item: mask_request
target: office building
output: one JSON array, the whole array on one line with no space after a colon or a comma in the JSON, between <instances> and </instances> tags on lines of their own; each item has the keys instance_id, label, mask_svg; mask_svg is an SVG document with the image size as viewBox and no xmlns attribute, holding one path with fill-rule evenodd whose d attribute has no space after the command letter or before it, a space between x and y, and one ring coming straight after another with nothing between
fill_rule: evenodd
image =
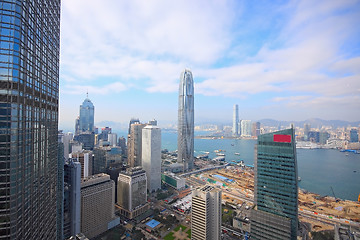
<instances>
[{"instance_id":1,"label":"office building","mask_svg":"<svg viewBox=\"0 0 360 240\"><path fill-rule=\"evenodd\" d=\"M92 151L82 150L80 151L71 153L71 158L73 158L73 159L81 164L81 178L85 178L90 176L93 175L93 153Z\"/></svg>"},{"instance_id":2,"label":"office building","mask_svg":"<svg viewBox=\"0 0 360 240\"><path fill-rule=\"evenodd\" d=\"M102 140L104 141L108 141L108 135L112 133L112 129L109 127L104 127L101 130L101 132L98 136L98 141Z\"/></svg>"},{"instance_id":3,"label":"office building","mask_svg":"<svg viewBox=\"0 0 360 240\"><path fill-rule=\"evenodd\" d=\"M234 136L238 136L238 128L239 118L239 114L238 105L236 104L234 104L233 109L233 120L232 135Z\"/></svg>"},{"instance_id":4,"label":"office building","mask_svg":"<svg viewBox=\"0 0 360 240\"><path fill-rule=\"evenodd\" d=\"M350 142L359 142L358 133L357 129L351 129L350 132Z\"/></svg>"},{"instance_id":5,"label":"office building","mask_svg":"<svg viewBox=\"0 0 360 240\"><path fill-rule=\"evenodd\" d=\"M79 126L80 133L94 133L94 106L90 99L87 97L80 106Z\"/></svg>"},{"instance_id":6,"label":"office building","mask_svg":"<svg viewBox=\"0 0 360 240\"><path fill-rule=\"evenodd\" d=\"M119 147L114 147L107 146L103 147L98 147L94 148L93 155L94 155L93 168L93 173L96 174L101 173L105 173L108 168L118 166L118 165L123 163L122 159L121 148Z\"/></svg>"},{"instance_id":7,"label":"office building","mask_svg":"<svg viewBox=\"0 0 360 240\"><path fill-rule=\"evenodd\" d=\"M148 123L148 125L149 125L157 126L157 120L153 119L152 121L151 119Z\"/></svg>"},{"instance_id":8,"label":"office building","mask_svg":"<svg viewBox=\"0 0 360 240\"><path fill-rule=\"evenodd\" d=\"M251 137L251 133L252 129L251 121L249 120L241 120L241 136L244 137Z\"/></svg>"},{"instance_id":9,"label":"office building","mask_svg":"<svg viewBox=\"0 0 360 240\"><path fill-rule=\"evenodd\" d=\"M58 194L58 139L59 64L60 30L60 0L46 0L40 1L30 0L26 1L0 1L0 44L0 152L0 165L2 170L0 184L1 193L0 198L1 205L0 218L0 239L55 239L62 236L62 230L58 227L62 221L57 208L62 201Z\"/></svg>"},{"instance_id":10,"label":"office building","mask_svg":"<svg viewBox=\"0 0 360 240\"><path fill-rule=\"evenodd\" d=\"M82 144L82 148L85 150L93 150L95 142L95 135L94 133L84 132L77 135L74 137L74 141L76 141Z\"/></svg>"},{"instance_id":11,"label":"office building","mask_svg":"<svg viewBox=\"0 0 360 240\"><path fill-rule=\"evenodd\" d=\"M82 179L81 186L81 232L87 237L91 239L104 232L119 224L121 220L115 216L114 212L115 184L113 180L111 180L109 175L103 173L95 175Z\"/></svg>"},{"instance_id":12,"label":"office building","mask_svg":"<svg viewBox=\"0 0 360 240\"><path fill-rule=\"evenodd\" d=\"M64 214L63 235L65 239L80 233L80 222L81 217L80 213L81 205L80 206L81 200L81 164L78 162L72 160L74 159L66 159L64 166Z\"/></svg>"},{"instance_id":13,"label":"office building","mask_svg":"<svg viewBox=\"0 0 360 240\"><path fill-rule=\"evenodd\" d=\"M295 137L295 133L293 128L271 133L259 135L256 148L255 170L254 187L254 197L255 207L251 213L251 239L272 239L276 240L283 239L285 240L297 238L298 218L298 181Z\"/></svg>"},{"instance_id":14,"label":"office building","mask_svg":"<svg viewBox=\"0 0 360 240\"><path fill-rule=\"evenodd\" d=\"M121 215L129 219L132 219L144 213L149 209L149 205L147 201L147 181L146 172L140 167L133 167L135 168L130 168L125 171L121 172L118 177L117 206Z\"/></svg>"},{"instance_id":15,"label":"office building","mask_svg":"<svg viewBox=\"0 0 360 240\"><path fill-rule=\"evenodd\" d=\"M307 137L308 135L308 141L314 142L316 143L320 142L320 132L316 131L309 131Z\"/></svg>"},{"instance_id":16,"label":"office building","mask_svg":"<svg viewBox=\"0 0 360 240\"><path fill-rule=\"evenodd\" d=\"M126 154L127 153L127 149L126 140L123 136L121 137L119 137L118 142L118 146L121 148L122 154Z\"/></svg>"},{"instance_id":17,"label":"office building","mask_svg":"<svg viewBox=\"0 0 360 240\"><path fill-rule=\"evenodd\" d=\"M324 131L321 131L319 134L319 143L322 144L326 144L328 139L329 139L329 135L330 136L328 132Z\"/></svg>"},{"instance_id":18,"label":"office building","mask_svg":"<svg viewBox=\"0 0 360 240\"><path fill-rule=\"evenodd\" d=\"M185 179L181 177L177 176L173 173L169 172L165 172L161 174L161 179L163 183L177 190L181 190L185 188Z\"/></svg>"},{"instance_id":19,"label":"office building","mask_svg":"<svg viewBox=\"0 0 360 240\"><path fill-rule=\"evenodd\" d=\"M159 189L161 189L161 130L158 126L150 125L142 128L142 168L146 171L147 179L147 188L150 193Z\"/></svg>"},{"instance_id":20,"label":"office building","mask_svg":"<svg viewBox=\"0 0 360 240\"><path fill-rule=\"evenodd\" d=\"M73 139L73 135L70 131L69 133L65 133L63 137L64 149L64 156L65 160L69 159L69 156L71 147L71 143Z\"/></svg>"},{"instance_id":21,"label":"office building","mask_svg":"<svg viewBox=\"0 0 360 240\"><path fill-rule=\"evenodd\" d=\"M178 163L184 164L184 171L190 170L194 168L194 92L192 71L185 69L181 74L180 79L179 90L178 113Z\"/></svg>"},{"instance_id":22,"label":"office building","mask_svg":"<svg viewBox=\"0 0 360 240\"><path fill-rule=\"evenodd\" d=\"M221 190L212 186L207 185L196 189L194 189L192 193L192 208L191 231L191 238L198 240L221 240L222 209L221 200Z\"/></svg>"},{"instance_id":23,"label":"office building","mask_svg":"<svg viewBox=\"0 0 360 240\"><path fill-rule=\"evenodd\" d=\"M138 123L135 123L131 125L130 129L130 133L128 137L128 148L127 146L128 152L128 165L131 167L141 166L143 164L141 163L142 157L142 129L147 125Z\"/></svg>"}]
</instances>

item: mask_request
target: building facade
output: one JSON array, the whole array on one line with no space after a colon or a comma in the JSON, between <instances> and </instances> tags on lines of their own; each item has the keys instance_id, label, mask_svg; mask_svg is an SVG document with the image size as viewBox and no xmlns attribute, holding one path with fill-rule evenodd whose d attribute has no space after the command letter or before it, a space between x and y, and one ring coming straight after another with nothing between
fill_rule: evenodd
<instances>
[{"instance_id":1,"label":"building facade","mask_svg":"<svg viewBox=\"0 0 360 240\"><path fill-rule=\"evenodd\" d=\"M90 176L93 175L93 153L92 151L82 150L82 151L71 153L71 156L73 159L81 164L81 178L85 178Z\"/></svg>"},{"instance_id":2,"label":"building facade","mask_svg":"<svg viewBox=\"0 0 360 240\"><path fill-rule=\"evenodd\" d=\"M81 200L81 164L78 162L71 160L73 159L69 159L65 161L64 168L64 215L63 234L65 239L80 233L80 228L81 218L80 214L81 204L80 206Z\"/></svg>"},{"instance_id":3,"label":"building facade","mask_svg":"<svg viewBox=\"0 0 360 240\"><path fill-rule=\"evenodd\" d=\"M196 189L194 189L192 193L192 208L191 231L191 239L202 240L221 240L222 211L221 190L212 186L207 185Z\"/></svg>"},{"instance_id":4,"label":"building facade","mask_svg":"<svg viewBox=\"0 0 360 240\"><path fill-rule=\"evenodd\" d=\"M0 217L0 239L55 239L62 235L57 227L59 221L57 207L62 200L58 198L57 178L58 174L58 143L57 139L58 129L59 71L60 23L60 0L26 1L13 0L0 2L0 117L0 164L2 172L0 179L0 200L1 204Z\"/></svg>"},{"instance_id":5,"label":"building facade","mask_svg":"<svg viewBox=\"0 0 360 240\"><path fill-rule=\"evenodd\" d=\"M232 135L234 136L238 136L239 131L238 131L239 115L238 105L236 104L234 104L233 109L233 118Z\"/></svg>"},{"instance_id":6,"label":"building facade","mask_svg":"<svg viewBox=\"0 0 360 240\"><path fill-rule=\"evenodd\" d=\"M194 92L192 71L185 69L180 76L179 92L178 113L178 162L184 165L184 171L190 170L194 168Z\"/></svg>"},{"instance_id":7,"label":"building facade","mask_svg":"<svg viewBox=\"0 0 360 240\"><path fill-rule=\"evenodd\" d=\"M115 183L111 180L109 175L105 174L98 174L82 179L81 186L81 232L87 237L91 239L102 233L106 231L112 227L112 223L116 218L114 213Z\"/></svg>"},{"instance_id":8,"label":"building facade","mask_svg":"<svg viewBox=\"0 0 360 240\"><path fill-rule=\"evenodd\" d=\"M150 193L159 189L161 189L161 130L158 126L150 125L142 128L142 168L146 171L147 179L147 188Z\"/></svg>"},{"instance_id":9,"label":"building facade","mask_svg":"<svg viewBox=\"0 0 360 240\"><path fill-rule=\"evenodd\" d=\"M270 133L259 136L256 148L255 171L254 187L255 195L254 194L255 207L251 213L251 239L296 239L298 226L298 181L295 137L295 133L293 128Z\"/></svg>"},{"instance_id":10,"label":"building facade","mask_svg":"<svg viewBox=\"0 0 360 240\"><path fill-rule=\"evenodd\" d=\"M120 173L118 178L117 205L119 209L121 215L129 219L132 219L140 215L145 212L149 209L149 205L147 201L147 181L146 172L140 167L134 167Z\"/></svg>"}]
</instances>

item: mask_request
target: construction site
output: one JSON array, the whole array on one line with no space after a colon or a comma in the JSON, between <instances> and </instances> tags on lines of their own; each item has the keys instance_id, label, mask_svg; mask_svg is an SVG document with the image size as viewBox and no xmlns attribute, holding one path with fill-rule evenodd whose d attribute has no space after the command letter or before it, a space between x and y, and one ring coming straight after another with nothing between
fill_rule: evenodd
<instances>
[{"instance_id":1,"label":"construction site","mask_svg":"<svg viewBox=\"0 0 360 240\"><path fill-rule=\"evenodd\" d=\"M322 196L299 189L298 203L299 211L299 220L302 222L311 224L311 231L333 230L335 224L342 224L359 227L360 225L360 203L358 202L346 200L341 200L335 197L335 193L331 196ZM209 171L194 175L188 176L186 179L187 184L194 186L194 187L205 184L212 184L220 186L223 190L223 201L227 204L235 207L243 204L245 201L247 205L252 206L254 201L254 169L250 167L232 165L222 169L218 169Z\"/></svg>"}]
</instances>

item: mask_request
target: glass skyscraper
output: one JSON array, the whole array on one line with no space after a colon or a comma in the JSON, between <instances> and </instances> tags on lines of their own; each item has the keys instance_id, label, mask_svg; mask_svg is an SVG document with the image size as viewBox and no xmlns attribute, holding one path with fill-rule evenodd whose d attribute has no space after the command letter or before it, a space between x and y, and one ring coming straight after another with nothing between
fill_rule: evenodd
<instances>
[{"instance_id":1,"label":"glass skyscraper","mask_svg":"<svg viewBox=\"0 0 360 240\"><path fill-rule=\"evenodd\" d=\"M90 99L87 97L84 101L80 107L79 127L80 133L93 133L94 131L94 106Z\"/></svg>"},{"instance_id":2,"label":"glass skyscraper","mask_svg":"<svg viewBox=\"0 0 360 240\"><path fill-rule=\"evenodd\" d=\"M239 131L238 130L239 117L238 106L237 104L234 104L233 109L233 123L232 132L233 136L238 136Z\"/></svg>"},{"instance_id":3,"label":"glass skyscraper","mask_svg":"<svg viewBox=\"0 0 360 240\"><path fill-rule=\"evenodd\" d=\"M56 239L61 235L61 229L57 229L57 202L63 199L57 199L58 153L58 107L60 24L60 0L1 0L0 5L0 172L0 239Z\"/></svg>"},{"instance_id":4,"label":"glass skyscraper","mask_svg":"<svg viewBox=\"0 0 360 240\"><path fill-rule=\"evenodd\" d=\"M180 78L179 91L178 116L178 162L184 164L184 171L188 170L193 169L194 165L194 95L193 78L192 74L190 70L185 69L181 74Z\"/></svg>"},{"instance_id":5,"label":"glass skyscraper","mask_svg":"<svg viewBox=\"0 0 360 240\"><path fill-rule=\"evenodd\" d=\"M294 128L288 129L258 136L257 152L255 162L255 207L251 213L251 239L296 239L297 235L298 221L298 182L296 152Z\"/></svg>"}]
</instances>

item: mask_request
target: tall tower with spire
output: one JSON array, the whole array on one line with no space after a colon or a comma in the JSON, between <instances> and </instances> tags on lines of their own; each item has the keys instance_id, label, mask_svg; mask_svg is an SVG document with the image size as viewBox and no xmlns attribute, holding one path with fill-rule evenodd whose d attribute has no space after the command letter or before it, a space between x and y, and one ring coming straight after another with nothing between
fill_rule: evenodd
<instances>
[{"instance_id":1,"label":"tall tower with spire","mask_svg":"<svg viewBox=\"0 0 360 240\"><path fill-rule=\"evenodd\" d=\"M184 164L184 171L193 169L194 165L194 94L193 79L192 72L186 68L180 75L179 93L178 114L178 162Z\"/></svg>"},{"instance_id":2,"label":"tall tower with spire","mask_svg":"<svg viewBox=\"0 0 360 240\"><path fill-rule=\"evenodd\" d=\"M88 97L88 92L86 93L87 97L86 98L80 106L79 127L80 134L81 133L90 133L94 132L94 106L90 99Z\"/></svg>"}]
</instances>

